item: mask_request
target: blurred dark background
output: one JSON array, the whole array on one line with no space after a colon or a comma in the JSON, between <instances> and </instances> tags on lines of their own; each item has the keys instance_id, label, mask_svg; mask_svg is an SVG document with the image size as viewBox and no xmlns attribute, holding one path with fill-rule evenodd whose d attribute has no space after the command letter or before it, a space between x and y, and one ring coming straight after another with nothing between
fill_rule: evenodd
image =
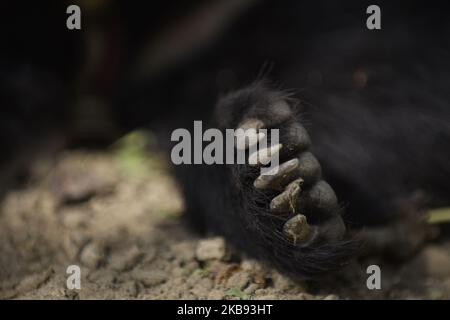
<instances>
[{"instance_id":1,"label":"blurred dark background","mask_svg":"<svg viewBox=\"0 0 450 320\"><path fill-rule=\"evenodd\" d=\"M441 63L440 70L448 68L449 62L431 58L449 45L448 22L449 6L443 1L376 2L382 9L382 30L372 33L365 28L367 1L289 1L239 0L151 1L145 2L85 0L79 1L2 2L1 30L3 43L0 55L0 171L2 177L21 180L22 171L13 174L12 166L20 167L40 151L80 145L99 147L107 145L131 129L148 124L154 130L179 127L186 119L207 118L218 96L222 93L241 87L254 79L262 72L270 73L270 78L301 90L314 85L323 75L300 68L295 81L285 76L294 66L291 61L313 61L318 67L342 63L342 69L355 66L367 64L387 56L400 68L409 69L409 54L430 63ZM66 7L75 3L81 7L81 30L67 30L66 25ZM371 37L371 41L361 42L362 37ZM322 41L323 47L317 46Z\"/></svg>"}]
</instances>

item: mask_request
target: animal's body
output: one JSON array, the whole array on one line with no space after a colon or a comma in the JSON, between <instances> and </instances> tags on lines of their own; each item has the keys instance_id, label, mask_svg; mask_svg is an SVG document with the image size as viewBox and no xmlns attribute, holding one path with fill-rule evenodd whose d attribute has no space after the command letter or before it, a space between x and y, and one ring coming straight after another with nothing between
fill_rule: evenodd
<instances>
[{"instance_id":1,"label":"animal's body","mask_svg":"<svg viewBox=\"0 0 450 320\"><path fill-rule=\"evenodd\" d=\"M428 207L448 205L450 201L448 183L450 177L450 24L444 13L448 5L436 2L428 8L417 2L410 3L408 8L388 2L379 2L382 12L382 30L366 29L366 8L370 3L350 2L345 4L319 1L312 4L294 0L285 2L263 1L255 4L208 40L202 40L200 29L185 46L173 48L194 48L181 58L161 59L160 69L144 64L130 64L127 59L135 56L133 49L141 53L144 41L138 34L144 27L142 10L122 4L124 18L121 24L129 42L120 63L111 65L119 74L102 93L111 103L113 112L124 129L145 125L159 134L159 141L170 150L170 133L177 128L192 128L194 120L203 120L205 124L224 130L258 122L261 127L280 128L281 162L295 166L295 173L278 181L276 187L255 186L258 170L245 165L183 165L175 168L186 196L187 210L186 215L197 229L222 235L245 252L269 261L284 271L303 276L312 276L337 268L355 253L355 242L347 237L348 230L395 223L405 211L420 211ZM295 207L286 207L286 203L274 204L272 200L284 192ZM288 184L300 178L304 181L295 188ZM91 82L97 93L101 92L99 83Z\"/></svg>"}]
</instances>

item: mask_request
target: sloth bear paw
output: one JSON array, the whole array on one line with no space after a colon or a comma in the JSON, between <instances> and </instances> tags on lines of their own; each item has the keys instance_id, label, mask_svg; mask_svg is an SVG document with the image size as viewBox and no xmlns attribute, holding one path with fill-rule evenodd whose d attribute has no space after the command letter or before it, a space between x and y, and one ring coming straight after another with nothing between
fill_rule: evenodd
<instances>
[{"instance_id":1,"label":"sloth bear paw","mask_svg":"<svg viewBox=\"0 0 450 320\"><path fill-rule=\"evenodd\" d=\"M322 177L322 171L319 162L310 150L311 140L296 109L297 102L284 92L268 89L264 84L259 83L225 96L219 103L218 108L224 123L247 132L253 132L253 142L248 136L244 136L245 141L237 144L237 148L247 149L248 162L244 165L233 166L233 176L237 181L241 202L242 219L250 236L252 241L258 242L258 246L251 253L269 261L284 272L305 277L310 277L339 268L354 254L355 244L346 238L346 227L341 215L342 211L332 187ZM255 140L270 139L270 129L278 129L279 143L270 143L269 151L261 149L251 152L250 147L255 144ZM266 163L275 154L279 157L278 165L270 167L269 174L261 174L262 162ZM239 135L236 140L243 139ZM266 161L257 161L262 158Z\"/></svg>"}]
</instances>

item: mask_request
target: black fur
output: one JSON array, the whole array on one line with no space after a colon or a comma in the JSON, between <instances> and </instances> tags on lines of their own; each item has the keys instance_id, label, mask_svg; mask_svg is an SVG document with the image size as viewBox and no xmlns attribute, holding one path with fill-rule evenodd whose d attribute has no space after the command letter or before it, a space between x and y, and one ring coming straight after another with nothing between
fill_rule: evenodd
<instances>
[{"instance_id":1,"label":"black fur","mask_svg":"<svg viewBox=\"0 0 450 320\"><path fill-rule=\"evenodd\" d=\"M234 128L245 118L255 117L274 127L281 126L281 143L294 145L290 153L282 154L283 159L300 156L307 150L319 160L321 167L307 181L304 201L308 218L313 225L323 226L333 216L342 214L348 228L385 224L395 220L405 202L418 192L426 195L426 207L448 205L450 201L448 182L450 178L450 41L449 5L444 2L410 1L407 6L389 1L378 1L382 11L382 30L370 31L365 28L365 10L371 2L290 1L260 1L194 53L190 54L156 74L135 72L136 62L150 35L158 34L159 25L176 24L171 9L162 4L158 5L159 15L139 4L116 1L109 12L111 19L101 18L104 38L114 43L102 57L106 62L117 56L118 60L94 70L77 94L97 94L110 103L112 116L124 131L146 125L159 134L160 144L170 150L170 133L177 128L192 128L193 120L202 120L211 127ZM258 191L252 186L258 170L240 165L195 165L175 168L185 192L188 218L193 226L202 231L222 234L237 247L256 257L267 260L280 269L291 274L309 277L338 268L354 254L357 246L350 238L317 242L301 249L287 241L280 230L288 217L271 214L268 206L276 193ZM56 115L55 98L65 110L70 108L75 95L70 96L86 53L89 24L87 19L77 38L66 32L60 42L66 50L57 50L58 46L51 42L43 49L31 39L37 31L30 26L12 32L10 37L15 39L7 53L2 52L1 77L2 90L10 94L2 101L10 106L17 105L29 91L13 86L21 69L30 64L33 82L17 82L21 85L47 92L44 100L26 101L31 106L20 114L2 110L2 139L18 129L16 122L28 125L30 114L45 117L42 127L49 127L49 123L67 123L67 114ZM323 185L322 179L327 180L337 194L339 205L320 212L320 196L309 204L307 196L314 198L314 186ZM280 98L287 100L294 113L287 119L282 118L269 107ZM54 3L42 12L45 17L59 16L62 6ZM17 39L27 39L29 55L15 55L22 50ZM49 29L46 39L57 29L51 19L41 23ZM154 23L145 22L144 12L151 12ZM49 101L50 111L42 107L41 101ZM304 140L303 128L307 129L310 139ZM49 79L47 87L37 83ZM69 61L61 55L74 54ZM14 149L6 139L4 144Z\"/></svg>"}]
</instances>

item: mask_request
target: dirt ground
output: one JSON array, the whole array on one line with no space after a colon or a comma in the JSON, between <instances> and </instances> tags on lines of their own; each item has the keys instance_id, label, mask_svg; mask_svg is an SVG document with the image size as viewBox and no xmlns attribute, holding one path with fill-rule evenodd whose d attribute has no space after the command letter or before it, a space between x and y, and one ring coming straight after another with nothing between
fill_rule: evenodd
<instances>
[{"instance_id":1,"label":"dirt ground","mask_svg":"<svg viewBox=\"0 0 450 320\"><path fill-rule=\"evenodd\" d=\"M319 283L295 282L273 270L236 252L221 237L201 238L190 233L182 224L183 201L175 182L166 166L167 160L155 150L143 151L143 144L147 143L137 134L131 134L106 151L71 150L34 160L26 184L18 188L8 190L0 201L0 298L5 299L262 299L375 299L383 298L432 299L450 299L450 241L441 239L429 244L414 258L402 263L390 263L373 257L352 263L336 275ZM382 290L368 290L366 286L366 267L373 263L380 265L382 273ZM81 267L81 290L70 290L66 288L67 267L74 264Z\"/></svg>"}]
</instances>

